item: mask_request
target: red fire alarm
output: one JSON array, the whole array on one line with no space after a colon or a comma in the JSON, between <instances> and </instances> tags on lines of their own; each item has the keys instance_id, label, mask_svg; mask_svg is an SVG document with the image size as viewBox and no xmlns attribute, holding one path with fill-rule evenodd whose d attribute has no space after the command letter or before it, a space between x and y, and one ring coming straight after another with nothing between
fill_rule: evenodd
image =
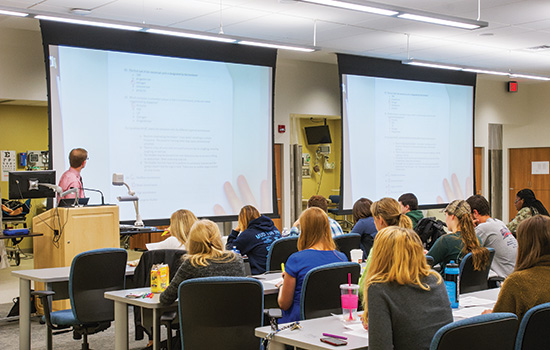
<instances>
[{"instance_id":1,"label":"red fire alarm","mask_svg":"<svg viewBox=\"0 0 550 350\"><path fill-rule=\"evenodd\" d=\"M507 84L507 88L508 92L517 92L518 90L518 82L516 81L509 81Z\"/></svg>"},{"instance_id":2,"label":"red fire alarm","mask_svg":"<svg viewBox=\"0 0 550 350\"><path fill-rule=\"evenodd\" d=\"M278 125L278 132L281 133L285 133L286 129L285 125Z\"/></svg>"}]
</instances>

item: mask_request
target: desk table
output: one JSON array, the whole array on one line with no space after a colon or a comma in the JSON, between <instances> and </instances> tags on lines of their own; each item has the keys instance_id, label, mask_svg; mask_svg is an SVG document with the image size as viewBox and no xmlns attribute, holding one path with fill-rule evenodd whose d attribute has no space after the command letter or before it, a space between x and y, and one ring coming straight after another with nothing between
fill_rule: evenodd
<instances>
[{"instance_id":1,"label":"desk table","mask_svg":"<svg viewBox=\"0 0 550 350\"><path fill-rule=\"evenodd\" d=\"M30 316L31 314L31 281L44 283L47 290L56 290L61 292L56 297L56 299L68 298L68 291L67 286L70 274L70 267L60 267L56 268L52 268L12 271L12 275L19 278L19 295L20 299L19 310L19 350L30 350L31 338ZM126 267L126 276L130 276L134 274L135 267Z\"/></svg>"},{"instance_id":2,"label":"desk table","mask_svg":"<svg viewBox=\"0 0 550 350\"><path fill-rule=\"evenodd\" d=\"M270 345L269 350L279 350L285 349L285 345L314 350L319 349L335 349L335 347L320 341L323 332L345 336L347 337L348 344L345 346L337 346L338 349L345 350L368 349L368 338L346 333L351 331L345 327L345 323L335 316L329 316L309 320L299 321L303 328L292 331L289 329L284 330L274 336ZM468 297L474 297L480 299L478 303L471 304L467 306L462 305L457 309L453 309L453 316L455 321L468 317L459 316L465 309L474 308L481 315L481 309L491 309L497 300L500 289L498 288L464 294L459 296L466 301ZM255 335L260 338L263 338L272 331L270 326L256 328Z\"/></svg>"}]
</instances>

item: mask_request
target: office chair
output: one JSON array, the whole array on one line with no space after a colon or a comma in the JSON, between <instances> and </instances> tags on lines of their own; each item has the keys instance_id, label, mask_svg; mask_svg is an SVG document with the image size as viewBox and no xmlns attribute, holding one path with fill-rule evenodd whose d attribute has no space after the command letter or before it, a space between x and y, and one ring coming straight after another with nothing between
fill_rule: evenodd
<instances>
[{"instance_id":1,"label":"office chair","mask_svg":"<svg viewBox=\"0 0 550 350\"><path fill-rule=\"evenodd\" d=\"M489 259L487 265L483 269L479 271L475 271L473 265L472 253L468 253L462 260L459 268L460 272L459 285L459 290L461 294L466 293L482 290L489 289L488 281L488 277L495 252L494 248L487 248L489 251Z\"/></svg>"},{"instance_id":2,"label":"office chair","mask_svg":"<svg viewBox=\"0 0 550 350\"><path fill-rule=\"evenodd\" d=\"M512 350L514 346L518 322L517 315L510 313L493 313L476 316L451 323L439 329L432 340L429 350Z\"/></svg>"},{"instance_id":3,"label":"office chair","mask_svg":"<svg viewBox=\"0 0 550 350\"><path fill-rule=\"evenodd\" d=\"M350 262L351 260L350 250L354 249L361 249L360 245L361 241L361 234L357 233L348 233L346 234L337 236L333 238L338 250L346 255L346 256Z\"/></svg>"},{"instance_id":4,"label":"office chair","mask_svg":"<svg viewBox=\"0 0 550 350\"><path fill-rule=\"evenodd\" d=\"M526 312L520 324L516 340L515 350L527 350L550 349L550 334L548 331L548 326L550 323L550 303L546 303L535 306Z\"/></svg>"},{"instance_id":5,"label":"office chair","mask_svg":"<svg viewBox=\"0 0 550 350\"><path fill-rule=\"evenodd\" d=\"M272 243L267 256L267 262L266 264L268 272L279 271L281 270L281 263L286 263L289 256L298 251L297 244L298 236L294 236L290 237L284 237L277 240Z\"/></svg>"},{"instance_id":6,"label":"office chair","mask_svg":"<svg viewBox=\"0 0 550 350\"><path fill-rule=\"evenodd\" d=\"M340 201L340 195L330 195L328 199L329 199L332 204L336 206L332 208L328 208L328 213L332 214L333 215L335 220L336 220L336 218L339 214L339 208L338 208ZM346 216L344 214L344 219L342 220L337 220L341 225L343 229L347 228L351 229L353 227L353 223L347 220Z\"/></svg>"},{"instance_id":7,"label":"office chair","mask_svg":"<svg viewBox=\"0 0 550 350\"><path fill-rule=\"evenodd\" d=\"M50 299L56 292L50 291L36 291L31 293L40 297L44 308L44 316L47 326L47 350L53 349L52 334L66 333L72 330L74 339L82 339L82 350L89 350L88 335L103 331L109 327L114 318L114 302L104 298L104 292L125 289L125 276L127 257L127 253L124 249L116 248L105 248L79 253L72 261L69 279L69 293L71 309L51 312Z\"/></svg>"},{"instance_id":8,"label":"office chair","mask_svg":"<svg viewBox=\"0 0 550 350\"><path fill-rule=\"evenodd\" d=\"M338 262L317 267L312 269L306 275L302 286L300 306L301 318L303 320L327 316L331 316L331 313L342 314L340 284L348 284L348 274L351 273L351 283L357 284L360 276L361 267L358 263L350 262Z\"/></svg>"},{"instance_id":9,"label":"office chair","mask_svg":"<svg viewBox=\"0 0 550 350\"><path fill-rule=\"evenodd\" d=\"M143 253L135 270L133 278L133 288L150 287L150 272L153 265L163 263L169 265L169 276L171 281L175 275L181 264L183 255L187 254L187 250L175 249L160 249L147 251ZM140 340L144 338L144 333L152 334L152 330L144 327L142 323L141 314L141 307L134 306L135 340ZM172 334L173 324L177 317L177 312L173 311L168 311L161 316L161 324L167 327L167 338L168 350L171 350Z\"/></svg>"},{"instance_id":10,"label":"office chair","mask_svg":"<svg viewBox=\"0 0 550 350\"><path fill-rule=\"evenodd\" d=\"M250 349L259 350L261 340L255 336L254 329L263 325L263 287L261 283L253 278L239 277L207 277L187 280L179 284L178 297L182 349L194 350L227 349Z\"/></svg>"}]
</instances>

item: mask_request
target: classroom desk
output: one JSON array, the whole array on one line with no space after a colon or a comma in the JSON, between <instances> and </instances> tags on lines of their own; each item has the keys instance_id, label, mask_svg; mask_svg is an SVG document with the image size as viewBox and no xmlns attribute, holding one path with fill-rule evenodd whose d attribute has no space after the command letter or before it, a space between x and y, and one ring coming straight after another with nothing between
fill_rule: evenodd
<instances>
[{"instance_id":1,"label":"classroom desk","mask_svg":"<svg viewBox=\"0 0 550 350\"><path fill-rule=\"evenodd\" d=\"M70 272L70 267L60 267L56 268L52 268L12 271L12 275L19 278L19 288L20 306L19 327L19 350L29 350L31 347L31 329L30 324L31 304L30 300L31 286L31 281L44 283L47 290L55 290L56 294L55 299L64 299L68 298L68 284ZM134 274L135 267L130 267L126 266L126 276L130 276Z\"/></svg>"},{"instance_id":2,"label":"classroom desk","mask_svg":"<svg viewBox=\"0 0 550 350\"><path fill-rule=\"evenodd\" d=\"M130 293L136 293L149 292L151 287L139 288L108 292L105 293L105 298L113 300L115 304L115 350L127 350L129 345L128 326L128 305L138 306L145 309L151 309L153 313L153 349L156 350L160 349L160 318L163 312L176 309L177 307L177 302L171 305L162 305L159 300L160 294L154 294L153 298L126 298L125 296ZM262 283L264 290L264 296L273 295L278 293L278 288L274 286L276 281L281 278L281 272L252 276L257 279Z\"/></svg>"},{"instance_id":3,"label":"classroom desk","mask_svg":"<svg viewBox=\"0 0 550 350\"><path fill-rule=\"evenodd\" d=\"M332 316L300 321L302 328L294 331L287 329L282 331L274 336L271 342L269 350L280 350L285 349L285 345L295 346L304 349L336 349L332 345L324 343L320 341L323 332L340 335L348 337L348 344L345 346L338 346L337 348L343 350L347 350L368 349L368 339L358 335L348 334L350 331L338 317ZM453 309L453 316L455 321L473 316L474 315L462 316L467 311L472 311L476 314L480 314L483 310L492 308L498 297L499 289L491 289L487 290L464 294L460 296L468 306L462 305L457 309ZM256 328L255 335L260 338L263 338L272 331L270 326ZM469 298L470 303L467 302Z\"/></svg>"}]
</instances>

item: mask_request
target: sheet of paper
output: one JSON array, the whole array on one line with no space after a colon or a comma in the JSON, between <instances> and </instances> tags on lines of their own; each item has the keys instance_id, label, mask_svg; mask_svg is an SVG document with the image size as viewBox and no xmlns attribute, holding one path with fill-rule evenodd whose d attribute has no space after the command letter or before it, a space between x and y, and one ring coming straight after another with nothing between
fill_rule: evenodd
<instances>
[{"instance_id":1,"label":"sheet of paper","mask_svg":"<svg viewBox=\"0 0 550 350\"><path fill-rule=\"evenodd\" d=\"M483 311L488 309L491 307L483 306L479 306L475 307L471 307L463 308L452 312L455 319L458 317L461 318L467 318L475 316L481 315Z\"/></svg>"},{"instance_id":2,"label":"sheet of paper","mask_svg":"<svg viewBox=\"0 0 550 350\"><path fill-rule=\"evenodd\" d=\"M460 301L460 306L465 307L481 306L484 305L486 306L491 305L491 306L495 304L495 301L487 299L475 297L473 296L460 296L459 303Z\"/></svg>"},{"instance_id":3,"label":"sheet of paper","mask_svg":"<svg viewBox=\"0 0 550 350\"><path fill-rule=\"evenodd\" d=\"M364 329L364 328L361 322L357 322L359 323L353 323L345 324L345 328L350 329L350 331L348 331L344 332L344 334L356 336L368 339L368 331Z\"/></svg>"},{"instance_id":4,"label":"sheet of paper","mask_svg":"<svg viewBox=\"0 0 550 350\"><path fill-rule=\"evenodd\" d=\"M277 279L267 280L263 282L267 284L271 284L276 285L278 283L282 282L284 280L281 278L275 278Z\"/></svg>"}]
</instances>

